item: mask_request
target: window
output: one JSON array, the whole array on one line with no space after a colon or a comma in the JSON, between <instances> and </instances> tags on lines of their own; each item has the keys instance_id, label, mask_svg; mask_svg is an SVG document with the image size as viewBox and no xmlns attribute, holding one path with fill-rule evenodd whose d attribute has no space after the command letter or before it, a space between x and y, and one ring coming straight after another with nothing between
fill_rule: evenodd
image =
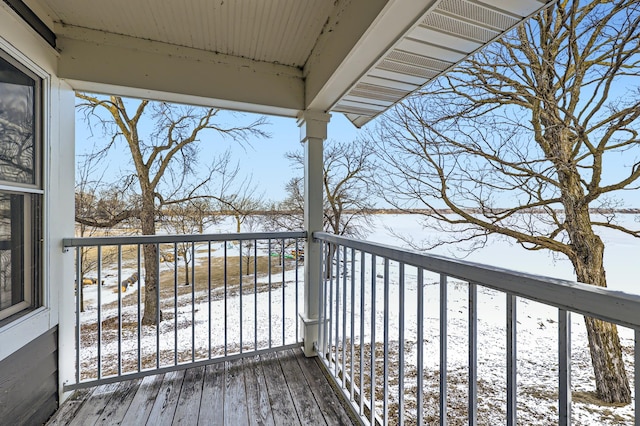
<instances>
[{"instance_id":1,"label":"window","mask_svg":"<svg viewBox=\"0 0 640 426\"><path fill-rule=\"evenodd\" d=\"M41 305L41 275L42 263L41 258L42 234L42 204L43 192L41 172L41 110L42 104L41 79L6 53L0 49L0 321L5 322L8 317L29 311Z\"/></svg>"}]
</instances>

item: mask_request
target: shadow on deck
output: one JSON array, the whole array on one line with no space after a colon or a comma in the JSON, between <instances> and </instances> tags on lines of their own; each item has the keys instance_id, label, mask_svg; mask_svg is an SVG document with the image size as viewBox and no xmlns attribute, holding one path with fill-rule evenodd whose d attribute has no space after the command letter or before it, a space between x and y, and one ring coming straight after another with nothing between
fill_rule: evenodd
<instances>
[{"instance_id":1,"label":"shadow on deck","mask_svg":"<svg viewBox=\"0 0 640 426\"><path fill-rule=\"evenodd\" d=\"M126 381L79 390L65 402L47 424L52 425L100 425L104 424L141 425L280 425L338 425L357 424L350 416L351 412L332 388L315 358L306 358L300 349L294 349L229 361Z\"/></svg>"}]
</instances>

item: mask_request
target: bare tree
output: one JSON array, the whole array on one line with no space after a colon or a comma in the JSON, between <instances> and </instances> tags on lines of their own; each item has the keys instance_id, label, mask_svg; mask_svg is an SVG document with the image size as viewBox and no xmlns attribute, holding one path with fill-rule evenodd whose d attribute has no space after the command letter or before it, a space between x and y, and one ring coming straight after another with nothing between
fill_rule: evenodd
<instances>
[{"instance_id":1,"label":"bare tree","mask_svg":"<svg viewBox=\"0 0 640 426\"><path fill-rule=\"evenodd\" d=\"M331 140L325 143L323 157L323 230L339 235L361 237L365 235L370 216L369 212L373 205L370 188L374 167L372 146L363 140L356 140L348 143ZM303 216L304 200L303 177L297 177L290 180L286 185L287 197L279 206L280 213L271 217L271 227L278 227L286 229L302 229L304 224ZM300 151L286 153L287 158L297 167L302 169L304 165L304 154ZM335 253L336 246L331 244L326 254L326 264L330 265ZM327 267L325 273L328 278L331 268ZM299 257L300 253L294 253L295 257Z\"/></svg>"},{"instance_id":2,"label":"bare tree","mask_svg":"<svg viewBox=\"0 0 640 426\"><path fill-rule=\"evenodd\" d=\"M163 102L125 100L116 96L104 97L79 93L77 97L83 101L77 106L89 124L98 124L111 139L96 152L96 157L103 157L121 141L125 142L134 170L121 180L131 188L135 185L135 191L139 196L139 208L124 211L118 218L138 217L143 235L154 235L156 231L156 220L162 207L197 198L215 198L207 187L214 179L216 172L221 169L220 160L215 160L209 166L207 174L198 168L199 160L200 137L212 134L239 141L247 141L250 136L266 136L261 126L266 122L262 119L237 127L223 127L214 122L220 110L212 108L202 108L174 105ZM158 264L155 244L143 246L145 273L145 303L142 323L146 325L155 324L158 305L156 290L158 283ZM143 122L151 122L154 130L148 135L143 136Z\"/></svg>"},{"instance_id":3,"label":"bare tree","mask_svg":"<svg viewBox=\"0 0 640 426\"><path fill-rule=\"evenodd\" d=\"M236 222L236 232L240 234L242 225L251 217L264 208L263 194L258 193L258 188L253 183L251 176L244 178L239 184L235 184L237 173L228 173L227 178L221 188L221 192L229 195L223 196L219 196L217 204L221 213L233 216Z\"/></svg>"},{"instance_id":4,"label":"bare tree","mask_svg":"<svg viewBox=\"0 0 640 426\"><path fill-rule=\"evenodd\" d=\"M180 234L202 234L208 225L215 223L217 217L212 214L212 205L209 199L196 198L188 200L182 203L172 205L164 209L162 220L163 225L168 231ZM192 251L196 251L196 244L189 242L177 243L177 255L181 257L184 265L184 285L191 285L190 272L190 266L193 262Z\"/></svg>"},{"instance_id":5,"label":"bare tree","mask_svg":"<svg viewBox=\"0 0 640 426\"><path fill-rule=\"evenodd\" d=\"M298 203L303 202L303 196L292 197L289 195L283 202L272 202L265 210L264 216L262 217L264 230L271 232L280 232L284 230L291 231L299 231L304 228L303 211L303 205ZM298 243L296 239L275 239L271 241L269 249L270 256L276 258L278 266L284 266L286 259L293 259L304 260L304 250ZM287 185L298 181L297 178L291 180ZM295 191L301 186L295 185ZM291 202L295 203L295 207L290 203Z\"/></svg>"},{"instance_id":6,"label":"bare tree","mask_svg":"<svg viewBox=\"0 0 640 426\"><path fill-rule=\"evenodd\" d=\"M565 0L553 4L507 36L480 52L392 111L372 134L386 172L379 176L388 202L402 209L427 208L426 216L441 229L456 231L446 235L446 240L433 241L432 245L475 238L481 247L489 234L499 234L513 239L528 250L549 250L566 256L572 263L578 281L602 287L607 286L603 262L604 244L595 229L603 227L640 237L640 231L623 227L614 217L593 215L593 208L611 211L623 191L637 190L640 176L640 91L638 87L640 64L640 4L636 1L607 1L573 2ZM586 317L586 325L598 396L604 401L628 403L631 397L616 326ZM624 157L624 166L617 164Z\"/></svg>"},{"instance_id":7,"label":"bare tree","mask_svg":"<svg viewBox=\"0 0 640 426\"><path fill-rule=\"evenodd\" d=\"M0 171L3 177L17 183L30 183L34 181L36 163L35 165L34 134L35 129L33 111L30 106L33 102L34 92L28 77L21 81L11 81L15 79L22 79L16 75L7 75L3 81L15 84L3 84L0 88L0 139L2 143L0 147ZM28 102L21 102L24 98Z\"/></svg>"},{"instance_id":8,"label":"bare tree","mask_svg":"<svg viewBox=\"0 0 640 426\"><path fill-rule=\"evenodd\" d=\"M83 237L98 236L109 236L110 228L91 226L96 222L111 222L114 216L125 210L127 204L122 198L123 194L103 185L104 172L105 168L99 167L97 163L89 157L77 162L75 193L76 236ZM80 309L84 313L84 285L88 283L97 284L97 278L95 282L89 275L97 272L98 262L107 263L116 260L116 254L112 252L102 252L102 258L98 260L98 253L88 247L80 247L80 271L79 282L76 282L76 290L80 299Z\"/></svg>"},{"instance_id":9,"label":"bare tree","mask_svg":"<svg viewBox=\"0 0 640 426\"><path fill-rule=\"evenodd\" d=\"M304 229L304 216L303 218L304 206L303 178L296 177L289 180L285 187L287 195L283 201L272 204L269 209L269 213L265 218L265 228L275 232L284 230L291 231L298 231Z\"/></svg>"},{"instance_id":10,"label":"bare tree","mask_svg":"<svg viewBox=\"0 0 640 426\"><path fill-rule=\"evenodd\" d=\"M238 243L241 245L240 258L240 262L244 262L244 271L245 275L251 275L253 269L253 274L257 274L257 268L254 266L252 270L252 258L257 266L258 258L258 240L245 240ZM254 215L246 216L244 222L249 232L259 232L262 224L261 217Z\"/></svg>"},{"instance_id":11,"label":"bare tree","mask_svg":"<svg viewBox=\"0 0 640 426\"><path fill-rule=\"evenodd\" d=\"M323 187L324 191L323 204L323 228L327 231L339 235L362 237L365 233L364 229L369 219L369 211L373 205L371 194L369 190L374 168L373 160L373 151L369 145L360 139L349 143L333 141L326 142L324 152L323 175ZM280 228L298 230L303 228L304 189L302 177L297 177L290 180L286 185L287 198L278 205L279 214L274 214L273 219ZM295 167L302 169L304 164L304 157L302 151L288 152L287 157Z\"/></svg>"}]
</instances>

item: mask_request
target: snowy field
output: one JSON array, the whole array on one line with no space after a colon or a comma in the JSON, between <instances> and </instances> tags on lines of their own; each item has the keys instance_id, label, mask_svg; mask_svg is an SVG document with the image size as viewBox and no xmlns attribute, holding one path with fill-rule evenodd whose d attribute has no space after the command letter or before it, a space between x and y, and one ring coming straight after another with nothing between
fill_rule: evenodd
<instances>
[{"instance_id":1,"label":"snowy field","mask_svg":"<svg viewBox=\"0 0 640 426\"><path fill-rule=\"evenodd\" d=\"M241 294L239 284L228 286L226 299L223 289L218 287L210 293L192 288L180 291L175 306L172 297L162 302L163 318L159 331L154 327L142 327L141 356L147 366L156 365L155 345L160 341L160 365L171 365L177 362L223 355L226 347L229 353L239 352L241 343L244 351L269 347L269 341L275 346L296 341L296 295L300 310L302 305L302 267L289 260L283 273L244 276ZM519 425L544 425L557 423L557 310L520 298L517 305L518 407ZM478 288L478 377L479 425L505 424L506 354L505 295L490 290ZM415 419L417 325L415 319L418 282L414 268L405 270L404 302L400 302L399 273L393 264L389 272L390 383L388 405L392 414L398 408L398 341L400 312L404 313L405 401L408 425ZM572 359L573 425L617 425L633 423L633 405L621 407L600 404L594 397L594 386L583 320L579 315L572 315ZM466 424L467 376L467 316L468 286L451 279L448 289L448 349L449 423ZM484 248L467 256L466 260L532 273L566 279L574 279L569 261L541 252L531 252L497 237ZM437 398L439 361L439 303L438 276L424 274L425 320L424 346L425 420L431 423L437 421ZM640 262L636 261L640 240L606 230L601 235L606 245L605 264L610 289L640 294ZM107 375L117 358L119 341L117 337L118 297L115 284L108 282L100 289L102 330L102 373ZM420 227L417 217L409 215L376 215L368 240L398 246L404 244L387 229L419 239L430 235ZM90 375L97 358L97 286L87 286L84 293L86 310L81 317L83 325L83 367ZM122 338L121 349L124 371L132 371L137 361L137 307L130 302L137 296L136 291L127 294L122 303ZM352 297L356 324L364 322L363 351L371 351L371 315L370 288L366 288L362 319L358 292L347 295L344 309L350 310ZM383 280L376 279L376 354L381 350L383 315ZM633 332L621 327L620 331L629 379L633 380ZM347 365L351 354L349 346L353 339L356 368L358 363L360 332L347 330L346 353ZM467 253L454 246L437 248L434 253L460 257ZM210 232L233 231L234 223L229 221L213 226ZM640 227L634 215L622 215L621 222ZM227 245L227 256L239 256L238 246ZM224 251L223 243L218 243L212 256L221 256ZM358 264L352 272L348 264L341 272L360 274ZM198 251L197 262L205 265L207 256ZM366 266L366 284L371 282L371 267ZM382 371L381 357L377 356L376 371ZM380 262L376 267L376 275L380 278L383 266ZM269 252L262 246L257 254L266 256ZM338 340L338 360L342 359L341 344ZM123 269L122 276L128 276L134 269ZM115 271L106 268L104 273L113 275ZM341 303L337 308L341 315L344 307ZM163 264L162 268L171 269L171 264ZM296 273L300 282L296 288ZM381 399L376 406L382 408Z\"/></svg>"},{"instance_id":2,"label":"snowy field","mask_svg":"<svg viewBox=\"0 0 640 426\"><path fill-rule=\"evenodd\" d=\"M571 280L576 280L569 259L558 257L544 251L535 252L526 250L513 242L497 236L491 236L485 248L469 254L464 250L467 246L463 243L435 248L431 253L454 257L463 257L467 260L524 272ZM640 263L637 258L640 253L640 240L624 233L604 228L595 228L605 245L605 267L609 288L630 293L640 294ZM436 231L422 229L419 224L421 218L416 215L375 215L373 222L373 230L365 239L394 246L406 246L390 233L388 229L393 229L394 233L409 237L416 241L431 238ZM640 215L620 214L617 218L617 223L635 230L640 229Z\"/></svg>"},{"instance_id":3,"label":"snowy field","mask_svg":"<svg viewBox=\"0 0 640 426\"><path fill-rule=\"evenodd\" d=\"M517 304L518 408L519 424L532 424L543 425L557 423L557 334L557 310L531 301L519 299ZM489 425L505 424L506 353L505 296L494 291L478 288L478 379L479 423ZM572 314L572 359L573 425L616 425L633 424L633 405L622 407L601 405L594 397L595 387L584 323L581 316ZM463 258L470 261L536 274L571 280L576 280L570 262L549 253L528 251L518 245L499 237L491 237L486 246L477 252L467 253L464 245L439 247L431 253ZM466 412L467 384L467 319L468 285L454 282L449 283L448 336L449 407L459 414ZM640 240L610 229L598 229L599 234L605 243L605 265L609 288L630 293L640 294L640 263L636 260L640 249ZM425 346L425 376L435 381L431 386L432 398L425 406L425 419L437 420L437 385L438 372L439 298L438 277L425 278L425 334L428 342ZM374 218L374 230L366 239L390 245L404 245L388 229L417 241L431 237L430 231L418 227L419 217L408 215L379 215ZM633 330L619 328L628 375L633 387ZM407 270L404 312L415 312L416 290ZM415 334L408 323L405 338L406 357L415 356ZM618 219L620 224L635 229L640 228L637 215L621 215ZM397 300L397 276L391 268L390 300ZM391 330L396 329L393 319L398 318L398 304L390 304ZM450 424L465 424L467 420L458 416L449 417ZM411 391L404 399L411 401ZM413 386L410 382L405 384L405 388Z\"/></svg>"}]
</instances>

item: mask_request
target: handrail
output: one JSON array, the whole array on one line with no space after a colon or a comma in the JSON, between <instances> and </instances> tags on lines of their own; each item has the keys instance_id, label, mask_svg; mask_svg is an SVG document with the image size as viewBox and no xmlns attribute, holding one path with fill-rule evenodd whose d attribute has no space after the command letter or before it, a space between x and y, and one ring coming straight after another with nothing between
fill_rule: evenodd
<instances>
[{"instance_id":1,"label":"handrail","mask_svg":"<svg viewBox=\"0 0 640 426\"><path fill-rule=\"evenodd\" d=\"M287 232L270 232L248 233L228 233L206 234L153 235L114 236L100 237L85 237L63 238L62 243L64 248L93 246L98 245L151 244L177 243L190 242L228 241L245 240L260 240L290 238L307 238L307 231L289 231Z\"/></svg>"},{"instance_id":2,"label":"handrail","mask_svg":"<svg viewBox=\"0 0 640 426\"><path fill-rule=\"evenodd\" d=\"M75 272L75 324L76 370L75 381L64 385L65 391L125 380L289 348L302 346L298 322L301 292L299 270L305 259L300 255L306 232L263 232L251 233L70 238L63 240L65 249L74 249L76 259ZM156 299L154 324L144 325L142 315L144 270L142 250L147 243L155 246ZM89 261L92 273L97 275L95 287L84 289L82 265ZM184 285L178 283L179 269L186 274L188 269L188 278ZM83 307L87 292L91 293L91 306L85 311ZM178 247L184 243L188 245L179 255ZM187 266L178 257L188 257ZM273 256L278 256L279 262L273 266ZM166 254L169 260L161 260ZM105 277L111 278L105 285Z\"/></svg>"},{"instance_id":3,"label":"handrail","mask_svg":"<svg viewBox=\"0 0 640 426\"><path fill-rule=\"evenodd\" d=\"M378 243L364 241L322 232L314 232L312 238L330 243L345 245L356 250L361 250L371 254L462 280L475 283L486 287L529 299L565 310L597 318L631 328L640 328L640 295L631 294L576 282L521 272L422 252L415 250L398 248Z\"/></svg>"},{"instance_id":4,"label":"handrail","mask_svg":"<svg viewBox=\"0 0 640 426\"><path fill-rule=\"evenodd\" d=\"M425 334L425 272L439 276L439 283L431 277L430 282L439 286L438 337L432 337L439 352L439 366L430 366L429 374L438 376L439 424L446 425L449 412L468 416L470 424L478 424L478 353L478 306L479 288L491 289L506 296L504 330L506 341L504 353L506 425L515 425L518 421L518 331L517 300L520 296L557 309L558 425L571 425L571 313L575 312L630 328L634 331L634 381L635 395L640 395L640 296L579 283L515 271L331 234L324 232L314 232L311 237L322 246L318 261L322 263L319 294L318 353L329 376L357 412L363 424L387 425L393 416L399 425L408 417L415 417L418 424L423 424L427 410L433 411L433 403L425 404L425 344L427 340ZM448 338L450 328L459 334L467 334L467 413L450 406ZM449 323L448 292L459 293L461 288L449 278L461 281L467 288L466 300L467 326L464 332ZM407 404L404 397L410 395L405 386L405 380L416 381L415 404ZM634 424L640 426L640 398L635 398L634 408L636 413ZM407 334L411 335L409 345L405 348ZM404 271L411 267L411 279ZM396 368L390 369L390 362L395 362ZM461 314L465 308L458 305Z\"/></svg>"}]
</instances>

